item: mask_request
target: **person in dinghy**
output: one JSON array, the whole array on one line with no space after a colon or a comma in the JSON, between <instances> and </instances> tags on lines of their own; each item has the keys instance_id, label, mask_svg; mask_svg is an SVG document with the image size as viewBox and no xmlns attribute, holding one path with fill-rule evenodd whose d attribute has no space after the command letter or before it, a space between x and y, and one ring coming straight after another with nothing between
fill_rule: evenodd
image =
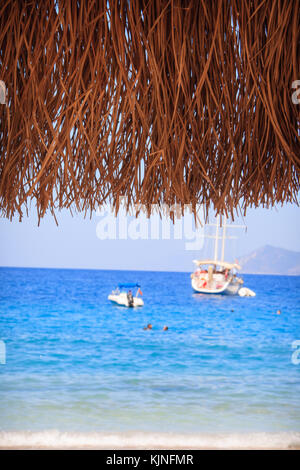
<instances>
[{"instance_id":1,"label":"person in dinghy","mask_svg":"<svg viewBox=\"0 0 300 470\"><path fill-rule=\"evenodd\" d=\"M132 292L130 289L127 294L128 306L129 307L133 307L134 305L134 301L133 297Z\"/></svg>"}]
</instances>

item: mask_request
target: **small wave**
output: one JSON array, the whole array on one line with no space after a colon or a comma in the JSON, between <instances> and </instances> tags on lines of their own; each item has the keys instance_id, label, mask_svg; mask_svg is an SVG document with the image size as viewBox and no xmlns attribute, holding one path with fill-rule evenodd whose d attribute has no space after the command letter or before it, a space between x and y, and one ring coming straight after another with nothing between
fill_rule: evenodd
<instances>
[{"instance_id":1,"label":"small wave","mask_svg":"<svg viewBox=\"0 0 300 470\"><path fill-rule=\"evenodd\" d=\"M0 449L103 449L107 450L120 449L209 449L232 449L236 450L243 449L300 449L300 432L264 433L249 433L207 434L203 433L191 434L169 433L129 432L110 433L106 432L62 432L55 430L47 430L38 432L26 431L0 431Z\"/></svg>"}]
</instances>

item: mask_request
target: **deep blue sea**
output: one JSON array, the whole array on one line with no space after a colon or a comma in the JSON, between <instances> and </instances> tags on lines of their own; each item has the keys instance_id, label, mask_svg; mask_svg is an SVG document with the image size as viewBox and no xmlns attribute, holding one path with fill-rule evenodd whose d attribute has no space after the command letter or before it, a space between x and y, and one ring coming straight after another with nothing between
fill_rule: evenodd
<instances>
[{"instance_id":1,"label":"deep blue sea","mask_svg":"<svg viewBox=\"0 0 300 470\"><path fill-rule=\"evenodd\" d=\"M244 275L245 286L256 292L256 297L250 298L235 296L211 296L195 294L190 286L190 273L184 273L11 268L0 268L0 336L2 351L0 370L0 445L21 445L23 436L38 435L50 440L60 432L60 436L85 436L131 436L135 433L146 436L162 433L185 436L190 439L196 436L223 436L263 435L292 436L289 441L298 439L300 428L300 334L300 277ZM140 282L145 307L130 309L112 304L106 297L119 282ZM153 325L152 332L142 329L149 323ZM162 331L165 324L169 331Z\"/></svg>"}]
</instances>

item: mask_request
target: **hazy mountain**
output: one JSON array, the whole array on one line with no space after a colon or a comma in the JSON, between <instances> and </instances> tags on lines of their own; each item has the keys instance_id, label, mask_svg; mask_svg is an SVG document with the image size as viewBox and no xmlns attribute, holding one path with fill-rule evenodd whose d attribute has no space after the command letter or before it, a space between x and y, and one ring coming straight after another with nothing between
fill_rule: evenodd
<instances>
[{"instance_id":1,"label":"hazy mountain","mask_svg":"<svg viewBox=\"0 0 300 470\"><path fill-rule=\"evenodd\" d=\"M267 245L255 251L254 251L248 255L239 258L239 264L241 265L243 273L262 274L271 274L294 275L300 275L300 252L296 252Z\"/></svg>"}]
</instances>

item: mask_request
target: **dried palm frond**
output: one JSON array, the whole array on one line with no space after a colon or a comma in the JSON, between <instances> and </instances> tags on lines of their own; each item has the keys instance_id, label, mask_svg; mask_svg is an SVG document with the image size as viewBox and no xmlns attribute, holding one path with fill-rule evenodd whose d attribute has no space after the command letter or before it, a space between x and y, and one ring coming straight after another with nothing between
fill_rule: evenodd
<instances>
[{"instance_id":1,"label":"dried palm frond","mask_svg":"<svg viewBox=\"0 0 300 470\"><path fill-rule=\"evenodd\" d=\"M152 204L191 204L195 211L196 204L203 204L207 211L212 207L218 213L233 214L237 208L297 201L299 188L300 148L300 104L292 102L293 82L300 78L300 6L298 0L193 0L72 0L3 0L0 4L0 76L7 86L7 105L0 104L0 205L2 215L11 218L17 211L21 216L31 200L35 201L39 219L49 210L54 214L57 208L75 208L80 211L92 211L108 201L118 210L120 196L127 197L128 207L136 203L144 204L150 213Z\"/></svg>"}]
</instances>

